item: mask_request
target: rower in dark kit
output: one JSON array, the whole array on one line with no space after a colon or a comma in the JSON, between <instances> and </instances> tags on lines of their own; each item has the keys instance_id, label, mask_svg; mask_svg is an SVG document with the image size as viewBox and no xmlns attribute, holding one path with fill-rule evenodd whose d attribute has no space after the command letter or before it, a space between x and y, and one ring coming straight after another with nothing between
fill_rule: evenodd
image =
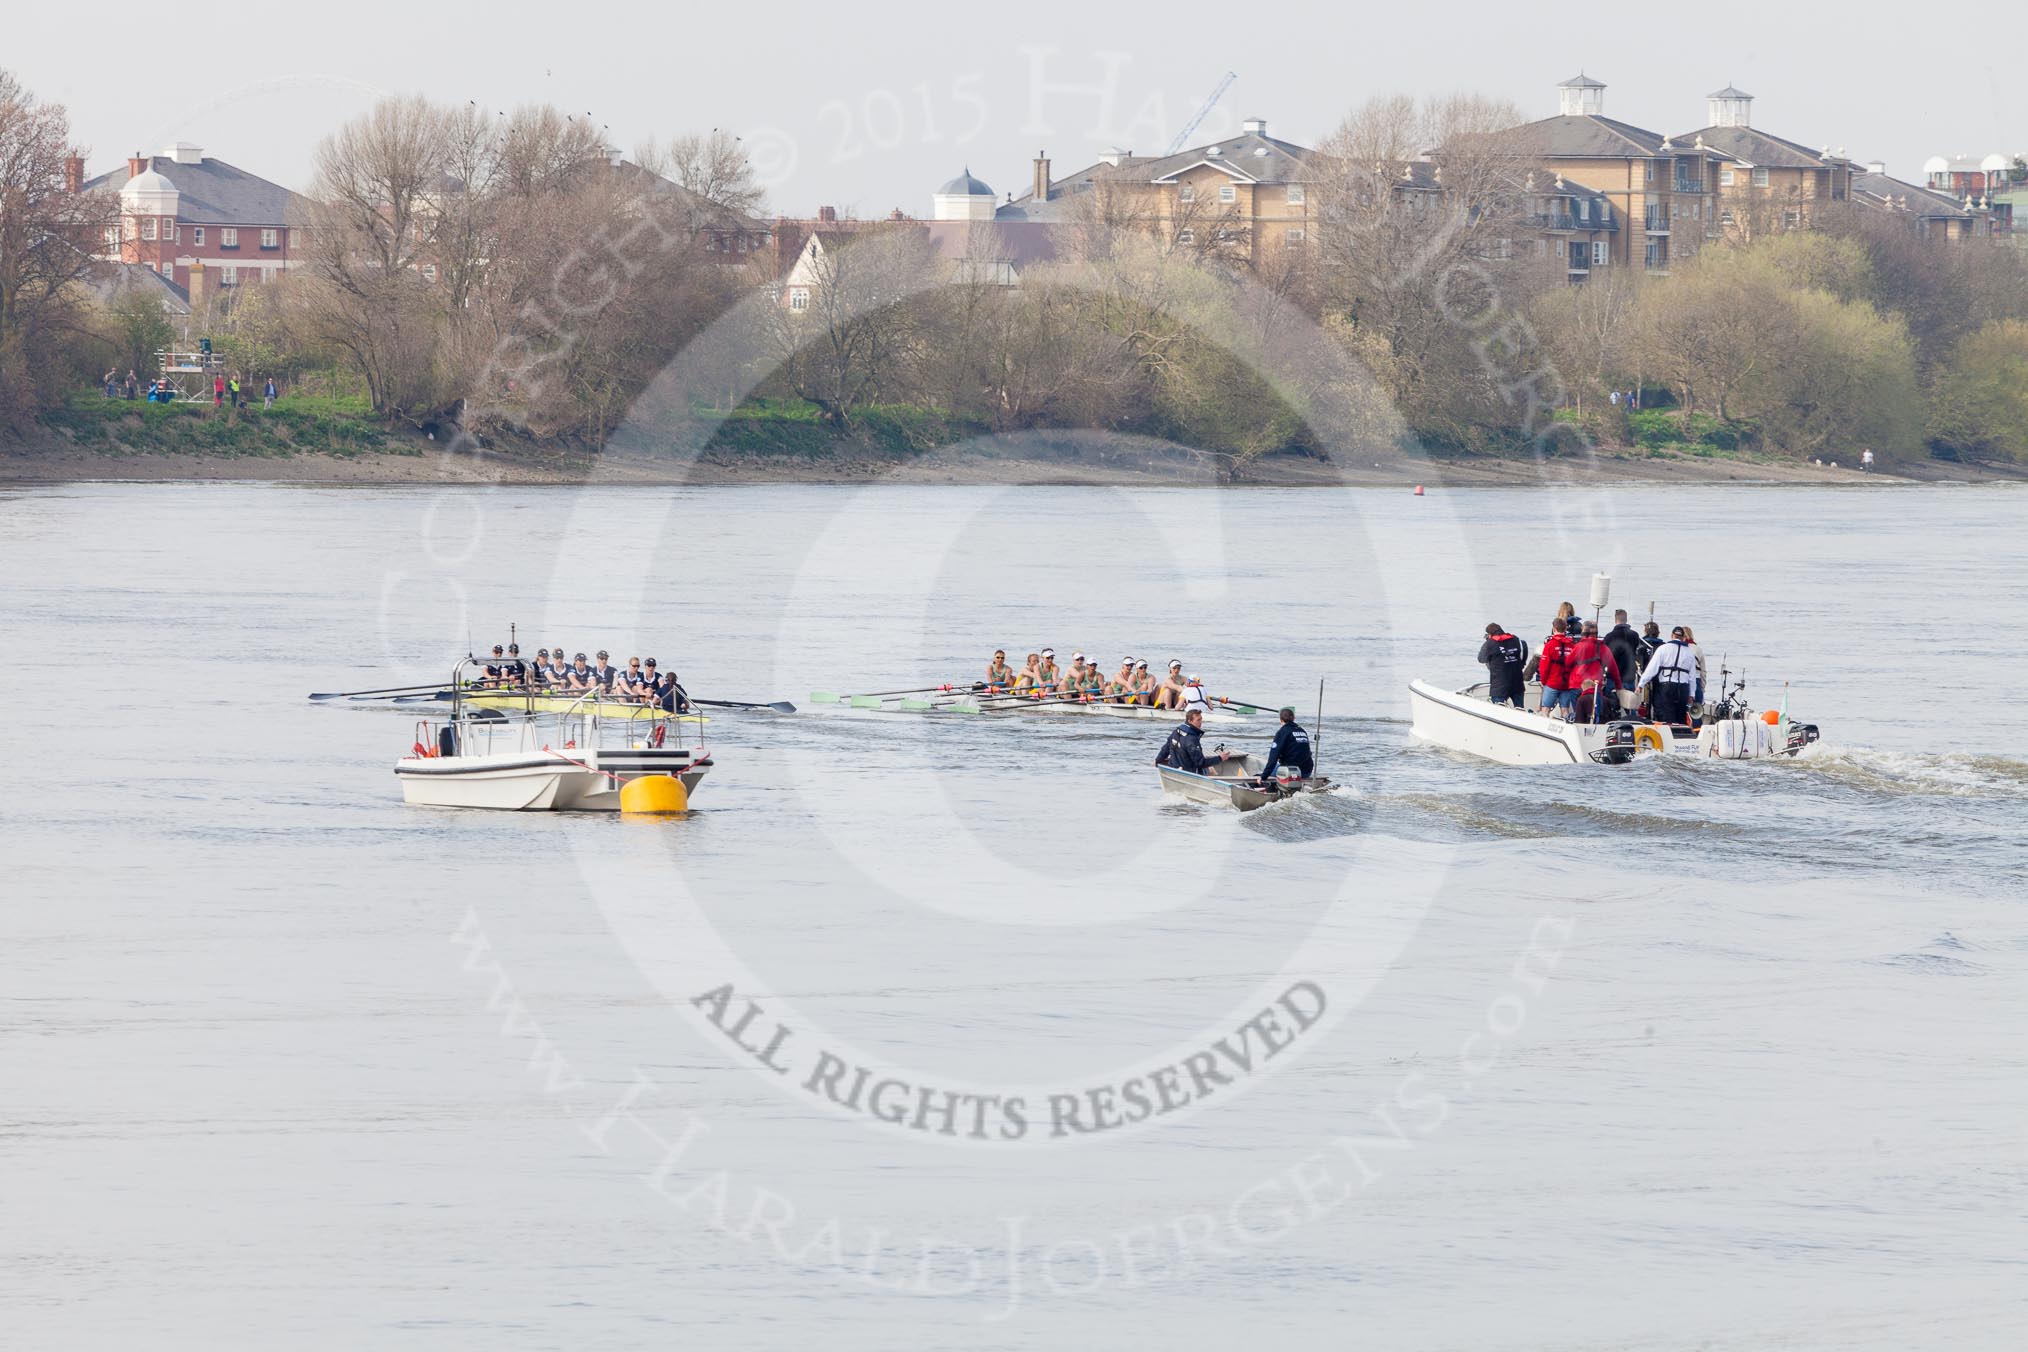
<instances>
[{"instance_id":1,"label":"rower in dark kit","mask_svg":"<svg viewBox=\"0 0 2028 1352\"><path fill-rule=\"evenodd\" d=\"M1230 752L1213 752L1208 757L1201 747L1203 713L1194 709L1186 713L1183 723L1174 729L1155 759L1155 764L1202 775L1208 773L1208 767L1233 758Z\"/></svg>"},{"instance_id":2,"label":"rower in dark kit","mask_svg":"<svg viewBox=\"0 0 2028 1352\"><path fill-rule=\"evenodd\" d=\"M1488 668L1490 686L1488 697L1492 704L1511 703L1515 708L1524 707L1525 681L1524 674L1528 656L1528 646L1496 622L1486 625L1485 639L1478 653L1478 660Z\"/></svg>"},{"instance_id":3,"label":"rower in dark kit","mask_svg":"<svg viewBox=\"0 0 2028 1352\"><path fill-rule=\"evenodd\" d=\"M1283 707L1279 712L1280 725L1274 738L1260 779L1263 784L1272 783L1281 769L1293 769L1301 779L1309 779L1315 772L1314 756L1309 734L1295 721L1296 715L1293 707Z\"/></svg>"}]
</instances>

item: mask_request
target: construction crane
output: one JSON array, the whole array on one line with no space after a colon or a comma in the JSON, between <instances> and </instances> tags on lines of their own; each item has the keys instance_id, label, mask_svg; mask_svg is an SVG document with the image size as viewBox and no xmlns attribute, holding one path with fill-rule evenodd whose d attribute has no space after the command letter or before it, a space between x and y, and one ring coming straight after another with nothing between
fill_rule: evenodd
<instances>
[{"instance_id":1,"label":"construction crane","mask_svg":"<svg viewBox=\"0 0 2028 1352\"><path fill-rule=\"evenodd\" d=\"M1228 70L1193 117L1186 123L1169 146L1164 155L1173 155L1183 148L1190 136L1197 130L1227 89L1236 79L1236 72Z\"/></svg>"}]
</instances>

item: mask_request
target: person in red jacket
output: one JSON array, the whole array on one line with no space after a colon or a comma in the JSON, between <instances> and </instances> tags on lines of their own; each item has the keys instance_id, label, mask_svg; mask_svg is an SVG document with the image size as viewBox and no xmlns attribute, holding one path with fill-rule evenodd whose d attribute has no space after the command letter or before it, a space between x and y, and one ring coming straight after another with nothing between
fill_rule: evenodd
<instances>
[{"instance_id":1,"label":"person in red jacket","mask_svg":"<svg viewBox=\"0 0 2028 1352\"><path fill-rule=\"evenodd\" d=\"M1570 655L1574 640L1565 632L1561 621L1553 621L1550 634L1544 640L1538 657L1537 675L1542 687L1541 711L1548 716L1569 718L1575 715L1576 692L1570 671Z\"/></svg>"},{"instance_id":2,"label":"person in red jacket","mask_svg":"<svg viewBox=\"0 0 2028 1352\"><path fill-rule=\"evenodd\" d=\"M1582 627L1582 636L1572 647L1570 653L1570 689L1577 695L1577 718L1584 722L1596 722L1605 710L1605 703L1623 684L1623 676L1612 649L1600 638L1596 621L1585 621Z\"/></svg>"}]
</instances>

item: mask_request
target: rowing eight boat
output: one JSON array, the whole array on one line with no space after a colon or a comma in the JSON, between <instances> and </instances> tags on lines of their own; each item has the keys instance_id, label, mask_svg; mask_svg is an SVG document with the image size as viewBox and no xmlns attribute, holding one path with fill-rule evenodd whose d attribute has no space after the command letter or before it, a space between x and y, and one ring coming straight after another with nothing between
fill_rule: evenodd
<instances>
[{"instance_id":1,"label":"rowing eight boat","mask_svg":"<svg viewBox=\"0 0 2028 1352\"><path fill-rule=\"evenodd\" d=\"M466 708L532 713L594 714L605 719L639 719L646 722L673 717L654 706L620 701L593 701L574 695L535 695L511 693L475 693L464 695L463 702ZM702 715L689 714L675 717L686 723L701 724L707 721Z\"/></svg>"}]
</instances>

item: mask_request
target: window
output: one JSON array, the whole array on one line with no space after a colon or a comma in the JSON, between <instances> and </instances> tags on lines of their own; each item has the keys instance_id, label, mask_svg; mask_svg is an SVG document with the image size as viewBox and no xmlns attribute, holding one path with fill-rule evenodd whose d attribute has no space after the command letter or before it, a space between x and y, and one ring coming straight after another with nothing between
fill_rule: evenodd
<instances>
[{"instance_id":1,"label":"window","mask_svg":"<svg viewBox=\"0 0 2028 1352\"><path fill-rule=\"evenodd\" d=\"M1730 227L1735 225L1735 218L1732 209L1723 209L1720 214L1720 222L1723 226Z\"/></svg>"},{"instance_id":2,"label":"window","mask_svg":"<svg viewBox=\"0 0 2028 1352\"><path fill-rule=\"evenodd\" d=\"M1719 172L1719 181L1721 186L1730 187L1735 185L1735 175L1734 168L1730 165L1724 165Z\"/></svg>"},{"instance_id":3,"label":"window","mask_svg":"<svg viewBox=\"0 0 2028 1352\"><path fill-rule=\"evenodd\" d=\"M206 232L205 227L198 226L193 228L193 243L197 246L201 246L205 244Z\"/></svg>"},{"instance_id":4,"label":"window","mask_svg":"<svg viewBox=\"0 0 2028 1352\"><path fill-rule=\"evenodd\" d=\"M1495 241L1491 255L1494 260L1507 260L1513 257L1512 239L1504 237Z\"/></svg>"},{"instance_id":5,"label":"window","mask_svg":"<svg viewBox=\"0 0 2028 1352\"><path fill-rule=\"evenodd\" d=\"M1193 245L1195 241L1194 231L1186 228L1177 232L1176 243L1180 245Z\"/></svg>"},{"instance_id":6,"label":"window","mask_svg":"<svg viewBox=\"0 0 2028 1352\"><path fill-rule=\"evenodd\" d=\"M1668 242L1664 239L1649 239L1646 244L1644 258L1645 267L1651 270L1665 270L1668 265Z\"/></svg>"},{"instance_id":7,"label":"window","mask_svg":"<svg viewBox=\"0 0 2028 1352\"><path fill-rule=\"evenodd\" d=\"M238 233L237 228L220 228L220 235L219 248L224 249L238 249Z\"/></svg>"},{"instance_id":8,"label":"window","mask_svg":"<svg viewBox=\"0 0 2028 1352\"><path fill-rule=\"evenodd\" d=\"M1784 211L1784 226L1788 229L1799 229L1802 223L1802 216L1799 209L1789 209Z\"/></svg>"},{"instance_id":9,"label":"window","mask_svg":"<svg viewBox=\"0 0 2028 1352\"><path fill-rule=\"evenodd\" d=\"M1305 204L1306 198L1305 186L1297 184L1289 184L1287 190L1287 203L1293 205Z\"/></svg>"},{"instance_id":10,"label":"window","mask_svg":"<svg viewBox=\"0 0 2028 1352\"><path fill-rule=\"evenodd\" d=\"M280 241L279 237L280 233L278 229L272 228L263 228L261 232L260 247L265 250L278 249Z\"/></svg>"},{"instance_id":11,"label":"window","mask_svg":"<svg viewBox=\"0 0 2028 1352\"><path fill-rule=\"evenodd\" d=\"M425 263L421 270L422 277L428 282L434 283L438 278L438 269L434 263Z\"/></svg>"},{"instance_id":12,"label":"window","mask_svg":"<svg viewBox=\"0 0 2028 1352\"><path fill-rule=\"evenodd\" d=\"M1591 251L1592 263L1594 267L1602 267L1608 265L1610 258L1609 243L1605 241L1594 241L1591 245Z\"/></svg>"},{"instance_id":13,"label":"window","mask_svg":"<svg viewBox=\"0 0 2028 1352\"><path fill-rule=\"evenodd\" d=\"M157 219L153 217L142 217L141 222L141 239L149 241L155 240L157 236Z\"/></svg>"},{"instance_id":14,"label":"window","mask_svg":"<svg viewBox=\"0 0 2028 1352\"><path fill-rule=\"evenodd\" d=\"M1651 184L1657 180L1658 174L1657 162L1648 161L1644 163L1644 183Z\"/></svg>"},{"instance_id":15,"label":"window","mask_svg":"<svg viewBox=\"0 0 2028 1352\"><path fill-rule=\"evenodd\" d=\"M120 228L116 226L106 226L103 231L105 243L110 246L117 246L120 242Z\"/></svg>"},{"instance_id":16,"label":"window","mask_svg":"<svg viewBox=\"0 0 2028 1352\"><path fill-rule=\"evenodd\" d=\"M1196 197L1194 185L1185 183L1178 186L1178 200L1185 203L1194 202Z\"/></svg>"},{"instance_id":17,"label":"window","mask_svg":"<svg viewBox=\"0 0 2028 1352\"><path fill-rule=\"evenodd\" d=\"M1287 247L1294 247L1304 242L1306 235L1304 227L1289 227L1286 232L1285 238Z\"/></svg>"},{"instance_id":18,"label":"window","mask_svg":"<svg viewBox=\"0 0 2028 1352\"><path fill-rule=\"evenodd\" d=\"M1769 170L1764 167L1757 167L1752 170L1752 187L1763 188L1769 186Z\"/></svg>"},{"instance_id":19,"label":"window","mask_svg":"<svg viewBox=\"0 0 2028 1352\"><path fill-rule=\"evenodd\" d=\"M1219 186L1219 201L1224 204L1234 203L1236 199L1236 186L1229 184Z\"/></svg>"},{"instance_id":20,"label":"window","mask_svg":"<svg viewBox=\"0 0 2028 1352\"><path fill-rule=\"evenodd\" d=\"M800 312L808 309L810 295L808 287L795 287L791 289L789 298L791 310Z\"/></svg>"},{"instance_id":21,"label":"window","mask_svg":"<svg viewBox=\"0 0 2028 1352\"><path fill-rule=\"evenodd\" d=\"M220 284L226 286L236 285L238 281L238 267L231 265L222 265L221 270Z\"/></svg>"}]
</instances>

